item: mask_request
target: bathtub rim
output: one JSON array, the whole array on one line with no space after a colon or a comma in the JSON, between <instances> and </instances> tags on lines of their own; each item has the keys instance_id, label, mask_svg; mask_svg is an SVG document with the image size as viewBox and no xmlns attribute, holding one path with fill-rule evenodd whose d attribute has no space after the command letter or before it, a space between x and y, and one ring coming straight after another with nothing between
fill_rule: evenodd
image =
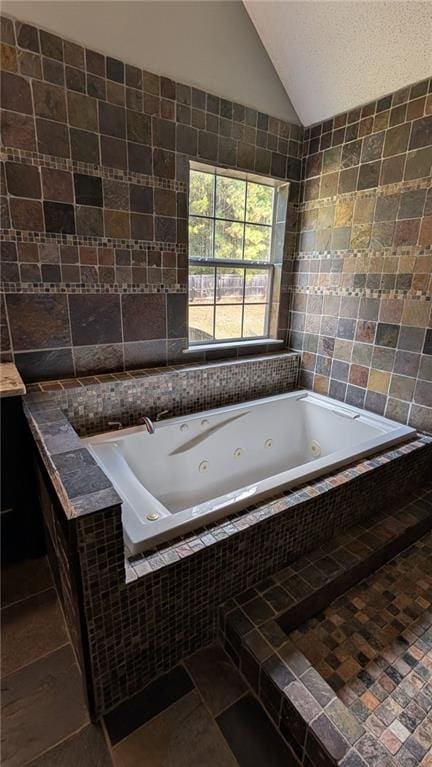
<instances>
[{"instance_id":1,"label":"bathtub rim","mask_svg":"<svg viewBox=\"0 0 432 767\"><path fill-rule=\"evenodd\" d=\"M327 396L305 389L298 389L289 392L171 418L158 422L157 428L165 428L191 420L261 405L285 399L305 400L335 412L340 416L366 421L377 427L385 425L387 429L382 433L361 443L361 449L351 451L345 448L310 462L270 476L259 482L260 490L256 493L252 493L253 483L189 508L173 513L144 487L129 468L134 482L140 485L151 499L155 499L155 510L161 506L166 509L167 514L153 522L145 522L123 498L119 485L113 477L107 473L108 478L122 499L122 517L125 542L131 554L136 555L169 542L187 533L218 521L240 511L244 511L270 498L296 488L395 445L418 436L416 429L355 406L342 403ZM91 444L108 443L146 430L144 426L133 426L114 432L107 432L83 438L82 441L106 474L105 468L91 448ZM304 466L310 466L309 471L304 471ZM288 473L289 477L282 479Z\"/></svg>"}]
</instances>

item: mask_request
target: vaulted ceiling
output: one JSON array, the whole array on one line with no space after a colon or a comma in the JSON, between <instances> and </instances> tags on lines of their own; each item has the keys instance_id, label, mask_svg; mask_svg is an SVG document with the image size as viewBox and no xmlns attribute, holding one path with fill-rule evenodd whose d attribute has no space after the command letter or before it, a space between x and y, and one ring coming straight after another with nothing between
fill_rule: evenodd
<instances>
[{"instance_id":1,"label":"vaulted ceiling","mask_svg":"<svg viewBox=\"0 0 432 767\"><path fill-rule=\"evenodd\" d=\"M432 3L408 0L243 0L249 14L289 97L302 123L307 126L375 99L412 83L429 77L432 73Z\"/></svg>"}]
</instances>

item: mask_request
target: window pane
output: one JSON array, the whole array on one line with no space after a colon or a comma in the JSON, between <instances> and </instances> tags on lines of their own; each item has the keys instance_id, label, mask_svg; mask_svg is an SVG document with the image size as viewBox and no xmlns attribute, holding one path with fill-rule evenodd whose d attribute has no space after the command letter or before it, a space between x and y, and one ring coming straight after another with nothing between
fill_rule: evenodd
<instances>
[{"instance_id":1,"label":"window pane","mask_svg":"<svg viewBox=\"0 0 432 767\"><path fill-rule=\"evenodd\" d=\"M240 179L231 178L222 176L216 176L216 216L221 218L234 219L240 221L244 221L245 205L245 200L246 182Z\"/></svg>"},{"instance_id":2,"label":"window pane","mask_svg":"<svg viewBox=\"0 0 432 767\"><path fill-rule=\"evenodd\" d=\"M241 259L243 256L243 224L233 222L215 221L215 252L214 257L218 259Z\"/></svg>"},{"instance_id":3,"label":"window pane","mask_svg":"<svg viewBox=\"0 0 432 767\"><path fill-rule=\"evenodd\" d=\"M225 268L217 267L216 278L216 301L219 303L242 303L243 299L244 269L240 268Z\"/></svg>"},{"instance_id":4,"label":"window pane","mask_svg":"<svg viewBox=\"0 0 432 767\"><path fill-rule=\"evenodd\" d=\"M189 337L191 342L207 342L213 339L213 323L214 305L210 306L189 306Z\"/></svg>"},{"instance_id":5,"label":"window pane","mask_svg":"<svg viewBox=\"0 0 432 767\"><path fill-rule=\"evenodd\" d=\"M191 216L189 219L189 256L197 258L212 258L213 256L212 244L213 234L213 219L197 218Z\"/></svg>"},{"instance_id":6,"label":"window pane","mask_svg":"<svg viewBox=\"0 0 432 767\"><path fill-rule=\"evenodd\" d=\"M273 188L268 186L252 183L248 183L247 194L247 203L246 220L255 223L272 224L273 198Z\"/></svg>"},{"instance_id":7,"label":"window pane","mask_svg":"<svg viewBox=\"0 0 432 767\"><path fill-rule=\"evenodd\" d=\"M192 214L207 216L214 216L214 175L209 173L205 173L191 170L190 175L189 200L189 212Z\"/></svg>"},{"instance_id":8,"label":"window pane","mask_svg":"<svg viewBox=\"0 0 432 767\"><path fill-rule=\"evenodd\" d=\"M215 271L214 267L202 267L191 264L189 270L189 300L190 304L205 304L214 303L214 295Z\"/></svg>"},{"instance_id":9,"label":"window pane","mask_svg":"<svg viewBox=\"0 0 432 767\"><path fill-rule=\"evenodd\" d=\"M272 228L255 225L247 224L245 230L245 236L244 259L254 261L270 261L271 229Z\"/></svg>"},{"instance_id":10,"label":"window pane","mask_svg":"<svg viewBox=\"0 0 432 767\"><path fill-rule=\"evenodd\" d=\"M270 273L265 269L247 269L246 272L245 299L245 303L261 303L269 301L270 281Z\"/></svg>"},{"instance_id":11,"label":"window pane","mask_svg":"<svg viewBox=\"0 0 432 767\"><path fill-rule=\"evenodd\" d=\"M226 339L241 338L242 305L233 306L221 304L216 306L216 319L215 338L219 340Z\"/></svg>"},{"instance_id":12,"label":"window pane","mask_svg":"<svg viewBox=\"0 0 432 767\"><path fill-rule=\"evenodd\" d=\"M250 304L252 305L244 305L243 337L258 337L266 334L265 325L266 309L266 305Z\"/></svg>"}]
</instances>

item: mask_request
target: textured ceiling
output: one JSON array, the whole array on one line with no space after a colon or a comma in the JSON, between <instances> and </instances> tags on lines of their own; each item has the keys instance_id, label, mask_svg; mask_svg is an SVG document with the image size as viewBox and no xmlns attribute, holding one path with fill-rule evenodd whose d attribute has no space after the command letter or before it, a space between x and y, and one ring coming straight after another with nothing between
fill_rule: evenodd
<instances>
[{"instance_id":1,"label":"textured ceiling","mask_svg":"<svg viewBox=\"0 0 432 767\"><path fill-rule=\"evenodd\" d=\"M429 77L432 72L432 3L413 0L282 0L244 0L244 4L302 123L307 126L375 99L409 84Z\"/></svg>"}]
</instances>

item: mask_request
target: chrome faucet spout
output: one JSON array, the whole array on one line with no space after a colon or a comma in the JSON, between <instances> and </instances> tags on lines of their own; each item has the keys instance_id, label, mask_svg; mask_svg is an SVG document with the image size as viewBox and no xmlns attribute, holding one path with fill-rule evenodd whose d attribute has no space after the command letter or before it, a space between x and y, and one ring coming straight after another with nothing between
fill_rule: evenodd
<instances>
[{"instance_id":1,"label":"chrome faucet spout","mask_svg":"<svg viewBox=\"0 0 432 767\"><path fill-rule=\"evenodd\" d=\"M141 418L141 423L145 426L149 434L153 434L155 433L155 429L154 425L152 421L149 417L145 416L143 416L142 420Z\"/></svg>"}]
</instances>

